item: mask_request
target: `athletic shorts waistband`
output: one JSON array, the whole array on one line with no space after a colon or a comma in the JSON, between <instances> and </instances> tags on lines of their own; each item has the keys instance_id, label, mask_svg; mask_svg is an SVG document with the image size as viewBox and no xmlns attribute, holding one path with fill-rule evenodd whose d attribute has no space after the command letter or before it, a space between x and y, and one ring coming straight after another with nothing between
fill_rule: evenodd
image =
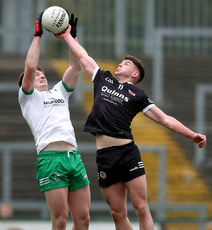
<instances>
[{"instance_id":1,"label":"athletic shorts waistband","mask_svg":"<svg viewBox=\"0 0 212 230\"><path fill-rule=\"evenodd\" d=\"M63 156L72 155L79 154L79 152L78 147L77 149L71 150L57 150L41 151L38 155L38 157L52 157Z\"/></svg>"},{"instance_id":2,"label":"athletic shorts waistband","mask_svg":"<svg viewBox=\"0 0 212 230\"><path fill-rule=\"evenodd\" d=\"M112 146L104 148L97 150L97 153L108 152L108 150L114 150L127 147L129 146L133 146L134 145L134 141L131 142L123 145L116 146Z\"/></svg>"}]
</instances>

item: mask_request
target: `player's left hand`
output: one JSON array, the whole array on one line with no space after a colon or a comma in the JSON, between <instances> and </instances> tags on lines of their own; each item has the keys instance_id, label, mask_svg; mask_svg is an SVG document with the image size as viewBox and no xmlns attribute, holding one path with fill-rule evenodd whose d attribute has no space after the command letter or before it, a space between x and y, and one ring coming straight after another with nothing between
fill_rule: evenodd
<instances>
[{"instance_id":1,"label":"player's left hand","mask_svg":"<svg viewBox=\"0 0 212 230\"><path fill-rule=\"evenodd\" d=\"M199 148L201 148L205 146L206 144L206 136L198 133L197 133L193 136L192 140L196 143L197 143Z\"/></svg>"}]
</instances>

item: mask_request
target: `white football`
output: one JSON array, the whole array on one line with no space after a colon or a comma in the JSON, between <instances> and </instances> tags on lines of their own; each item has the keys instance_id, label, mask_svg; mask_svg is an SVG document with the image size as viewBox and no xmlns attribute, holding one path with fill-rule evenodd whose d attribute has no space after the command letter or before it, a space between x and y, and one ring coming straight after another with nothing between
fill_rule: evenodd
<instances>
[{"instance_id":1,"label":"white football","mask_svg":"<svg viewBox=\"0 0 212 230\"><path fill-rule=\"evenodd\" d=\"M46 30L55 34L58 34L63 32L68 27L69 23L69 16L65 9L61 8L63 7L55 6L51 6L44 11L42 17L42 25Z\"/></svg>"}]
</instances>

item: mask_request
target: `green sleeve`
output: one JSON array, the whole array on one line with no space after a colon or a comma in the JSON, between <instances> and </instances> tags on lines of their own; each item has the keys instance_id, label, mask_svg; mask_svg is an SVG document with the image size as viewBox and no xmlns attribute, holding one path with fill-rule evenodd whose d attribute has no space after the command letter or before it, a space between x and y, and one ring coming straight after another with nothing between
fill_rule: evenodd
<instances>
[{"instance_id":1,"label":"green sleeve","mask_svg":"<svg viewBox=\"0 0 212 230\"><path fill-rule=\"evenodd\" d=\"M72 92L76 89L70 89L64 82L63 80L62 83L67 92Z\"/></svg>"},{"instance_id":2,"label":"green sleeve","mask_svg":"<svg viewBox=\"0 0 212 230\"><path fill-rule=\"evenodd\" d=\"M27 95L31 95L34 91L34 89L29 92L24 89L23 90L23 86L22 89L23 93Z\"/></svg>"}]
</instances>

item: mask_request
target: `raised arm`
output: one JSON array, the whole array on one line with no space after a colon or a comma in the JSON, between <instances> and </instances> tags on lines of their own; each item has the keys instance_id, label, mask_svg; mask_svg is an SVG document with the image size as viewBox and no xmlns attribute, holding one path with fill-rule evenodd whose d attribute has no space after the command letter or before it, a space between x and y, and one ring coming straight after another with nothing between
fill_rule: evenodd
<instances>
[{"instance_id":1,"label":"raised arm","mask_svg":"<svg viewBox=\"0 0 212 230\"><path fill-rule=\"evenodd\" d=\"M39 62L40 52L41 37L43 33L42 27L41 24L42 13L41 13L38 18L35 24L35 30L34 37L27 54L25 61L24 77L23 78L22 85L23 89L24 89L29 92L33 90L34 86L35 72Z\"/></svg>"},{"instance_id":2,"label":"raised arm","mask_svg":"<svg viewBox=\"0 0 212 230\"><path fill-rule=\"evenodd\" d=\"M65 72L63 76L63 80L64 82L69 88L74 89L76 86L80 75L81 67L80 63L78 59L69 47L69 66ZM71 35L78 43L77 34L77 25L78 17L74 18L74 14L72 14L70 19L69 24L72 25L73 31L72 30Z\"/></svg>"},{"instance_id":3,"label":"raised arm","mask_svg":"<svg viewBox=\"0 0 212 230\"><path fill-rule=\"evenodd\" d=\"M54 35L58 38L63 38L66 42L71 50L76 56L78 59L80 63L83 67L85 71L90 78L92 78L93 73L95 69L98 65L97 64L94 60L94 59L90 57L85 49L70 35L71 26L69 26L65 32L65 33L58 35Z\"/></svg>"},{"instance_id":4,"label":"raised arm","mask_svg":"<svg viewBox=\"0 0 212 230\"><path fill-rule=\"evenodd\" d=\"M69 48L69 66L66 70L63 76L63 82L71 89L77 88L76 87L77 83L80 75L81 67L80 63L78 59Z\"/></svg>"},{"instance_id":5,"label":"raised arm","mask_svg":"<svg viewBox=\"0 0 212 230\"><path fill-rule=\"evenodd\" d=\"M206 144L206 136L198 133L196 133L191 130L185 126L180 122L174 118L165 114L164 112L157 107L155 107L157 106L153 107L146 112L145 115L146 116L151 119L164 126L173 131L191 139L193 141L198 144L199 148L201 148L205 146Z\"/></svg>"}]
</instances>

